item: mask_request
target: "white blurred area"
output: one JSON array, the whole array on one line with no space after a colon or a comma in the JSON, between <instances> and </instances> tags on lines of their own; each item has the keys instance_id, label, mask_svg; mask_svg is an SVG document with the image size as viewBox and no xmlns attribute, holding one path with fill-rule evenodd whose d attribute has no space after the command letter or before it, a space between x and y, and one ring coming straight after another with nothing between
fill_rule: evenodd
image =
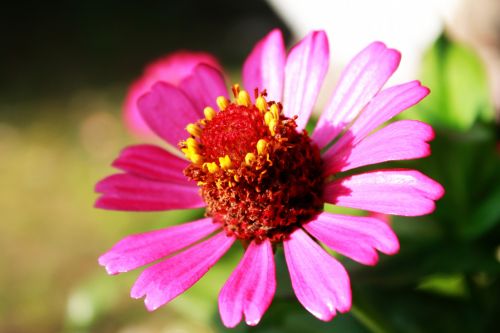
<instances>
[{"instance_id":1,"label":"white blurred area","mask_svg":"<svg viewBox=\"0 0 500 333\"><path fill-rule=\"evenodd\" d=\"M398 49L403 55L400 67L389 83L408 81L418 77L419 67L423 53L445 29L455 38L476 49L486 63L492 87L492 95L498 111L500 104L500 0L324 0L267 0L270 4L289 26L296 40L307 34L310 30L323 29L327 31L330 43L331 62L329 78L326 83L328 92L330 92L334 81L346 63L358 52L370 43L377 40L383 42L390 47ZM320 103L324 102L325 96L321 96Z\"/></svg>"}]
</instances>

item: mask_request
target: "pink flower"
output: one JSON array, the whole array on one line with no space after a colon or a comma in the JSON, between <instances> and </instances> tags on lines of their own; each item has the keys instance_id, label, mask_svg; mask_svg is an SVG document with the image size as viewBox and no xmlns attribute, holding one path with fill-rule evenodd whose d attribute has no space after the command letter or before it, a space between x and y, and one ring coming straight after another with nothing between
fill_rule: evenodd
<instances>
[{"instance_id":1,"label":"pink flower","mask_svg":"<svg viewBox=\"0 0 500 333\"><path fill-rule=\"evenodd\" d=\"M318 242L345 256L366 265L376 265L378 253L393 254L399 250L398 240L388 223L373 217L347 216L323 212L324 202L384 214L415 216L431 213L444 191L440 185L418 171L403 169L386 169L357 173L351 171L356 168L388 161L420 158L430 154L428 142L433 138L432 127L421 122L405 120L397 121L379 129L381 125L426 96L430 91L415 81L380 90L398 66L401 54L379 42L372 43L358 54L345 69L311 136L304 131L319 93L329 62L328 40L324 32L316 31L309 34L286 54L281 32L275 29L256 45L243 66L243 84L254 96L233 85L234 101L229 101L223 74L211 65L200 64L179 82L157 82L138 102L139 111L149 127L171 147L180 147L176 153L151 145L138 145L125 148L112 165L125 172L110 176L97 184L96 189L101 195L95 205L100 208L133 211L150 211L206 207L206 218L186 224L126 237L98 259L110 274L121 273L158 261L143 271L132 288L131 297L144 298L147 309L153 310L165 304L192 286L239 240L246 247L243 258L219 293L219 308L223 323L230 328L236 326L244 316L248 325L256 325L271 303L276 288L274 248L283 246L293 288L300 303L317 318L327 321L351 308L351 290L348 274L340 262L322 249Z\"/></svg>"}]
</instances>

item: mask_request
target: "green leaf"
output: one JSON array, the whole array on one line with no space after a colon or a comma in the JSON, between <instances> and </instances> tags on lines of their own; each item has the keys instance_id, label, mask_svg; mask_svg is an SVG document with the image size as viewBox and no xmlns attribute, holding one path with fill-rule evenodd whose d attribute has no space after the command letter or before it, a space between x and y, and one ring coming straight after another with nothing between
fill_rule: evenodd
<instances>
[{"instance_id":1,"label":"green leaf","mask_svg":"<svg viewBox=\"0 0 500 333\"><path fill-rule=\"evenodd\" d=\"M412 111L407 112L404 116L412 119L416 118L442 128L464 131L469 129L477 120L488 121L492 120L494 116L494 111L489 93L486 74L482 63L473 51L463 46L448 40L445 36L441 36L429 51L424 55L421 78L423 83L431 89L431 94Z\"/></svg>"},{"instance_id":2,"label":"green leaf","mask_svg":"<svg viewBox=\"0 0 500 333\"><path fill-rule=\"evenodd\" d=\"M457 274L452 274L448 275L434 275L424 278L422 282L418 285L417 289L424 290L429 292L446 296L459 297L465 296L467 292L465 284L465 280L463 275Z\"/></svg>"}]
</instances>

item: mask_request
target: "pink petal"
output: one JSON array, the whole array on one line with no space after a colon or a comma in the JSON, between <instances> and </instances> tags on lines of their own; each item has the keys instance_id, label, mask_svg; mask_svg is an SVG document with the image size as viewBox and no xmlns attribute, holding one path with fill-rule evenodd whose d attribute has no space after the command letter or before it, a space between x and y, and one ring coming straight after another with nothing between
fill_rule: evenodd
<instances>
[{"instance_id":1,"label":"pink petal","mask_svg":"<svg viewBox=\"0 0 500 333\"><path fill-rule=\"evenodd\" d=\"M152 135L151 131L142 118L139 111L137 104L138 99L144 94L158 81L162 81L177 85L187 76L191 74L192 70L200 63L207 64L217 69L221 67L216 58L209 54L200 52L181 51L172 53L153 62L147 66L141 78L134 82L129 89L125 100L124 109L125 120L131 131L139 135Z\"/></svg>"},{"instance_id":2,"label":"pink petal","mask_svg":"<svg viewBox=\"0 0 500 333\"><path fill-rule=\"evenodd\" d=\"M165 260L146 269L139 277L135 283L131 291L131 297L138 298L145 296L145 305L148 310L152 311L165 304L185 291L195 283L224 255L234 242L235 238L226 236L225 232L222 232L192 247L187 250Z\"/></svg>"},{"instance_id":3,"label":"pink petal","mask_svg":"<svg viewBox=\"0 0 500 333\"><path fill-rule=\"evenodd\" d=\"M259 244L254 241L252 241L246 250L243 258L222 289L219 295L219 307L222 320L225 326L231 328L236 326L241 320L243 313L245 316L247 324L253 326L257 325L265 312L270 305L275 292L276 286L274 258L271 242L267 240Z\"/></svg>"},{"instance_id":4,"label":"pink petal","mask_svg":"<svg viewBox=\"0 0 500 333\"><path fill-rule=\"evenodd\" d=\"M188 180L186 176L184 176L183 171L190 163L157 146L144 144L140 145L130 146L122 150L118 158L114 161L112 165L117 168L140 177L155 180L183 184L192 186L196 186L196 183Z\"/></svg>"},{"instance_id":5,"label":"pink petal","mask_svg":"<svg viewBox=\"0 0 500 333\"><path fill-rule=\"evenodd\" d=\"M369 136L353 147L346 146L343 150L330 157L324 156L325 165L324 169L326 175L348 170L363 166L389 161L398 160L406 160L424 157L430 155L430 147L427 142L434 138L434 133L432 127L419 121L403 120L391 124Z\"/></svg>"},{"instance_id":6,"label":"pink petal","mask_svg":"<svg viewBox=\"0 0 500 333\"><path fill-rule=\"evenodd\" d=\"M337 205L361 209L388 214L408 216L417 216L431 213L435 208L434 201L439 199L444 193L444 189L440 184L419 172L414 170L398 169L382 170L369 172L336 180L327 184L324 191L324 201Z\"/></svg>"},{"instance_id":7,"label":"pink petal","mask_svg":"<svg viewBox=\"0 0 500 333\"><path fill-rule=\"evenodd\" d=\"M347 146L355 145L371 132L398 114L417 103L429 94L429 89L425 87L421 86L420 82L416 81L412 81L407 83L389 88L384 90L375 96L351 127L348 132L339 139L323 156L328 157L336 155L339 151Z\"/></svg>"},{"instance_id":8,"label":"pink petal","mask_svg":"<svg viewBox=\"0 0 500 333\"><path fill-rule=\"evenodd\" d=\"M394 254L398 252L399 248L399 243L397 237L386 222L373 218L322 213L313 220L303 226L309 233L335 251L363 264L370 265L375 265L379 259L376 250L386 254Z\"/></svg>"},{"instance_id":9,"label":"pink petal","mask_svg":"<svg viewBox=\"0 0 500 333\"><path fill-rule=\"evenodd\" d=\"M327 106L323 112L313 133L313 140L322 148L337 136L361 111L379 91L398 67L400 59L400 55L398 51L386 47L383 43L376 42L371 44L357 55L353 59L343 71L336 87Z\"/></svg>"},{"instance_id":10,"label":"pink petal","mask_svg":"<svg viewBox=\"0 0 500 333\"><path fill-rule=\"evenodd\" d=\"M257 43L245 62L243 68L243 80L244 86L249 92L252 97L255 88L261 91L266 88L268 95L268 100L281 101L283 88L285 60L285 48L282 34L279 29L275 29Z\"/></svg>"},{"instance_id":11,"label":"pink petal","mask_svg":"<svg viewBox=\"0 0 500 333\"><path fill-rule=\"evenodd\" d=\"M95 191L103 194L94 204L98 208L127 211L156 211L176 209L183 209L204 207L205 203L199 194L199 189L193 186L171 183L154 181L138 177L131 174L114 174L100 181L96 186Z\"/></svg>"},{"instance_id":12,"label":"pink petal","mask_svg":"<svg viewBox=\"0 0 500 333\"><path fill-rule=\"evenodd\" d=\"M167 228L129 236L116 243L111 250L99 257L99 264L105 267L109 274L116 274L129 271L157 260L170 255L200 240L209 235L216 230L220 228L220 224L215 224L211 218L205 218L197 221Z\"/></svg>"},{"instance_id":13,"label":"pink petal","mask_svg":"<svg viewBox=\"0 0 500 333\"><path fill-rule=\"evenodd\" d=\"M283 111L285 115L289 117L298 116L297 123L298 129L302 129L306 126L321 88L325 76L328 70L329 62L329 48L327 36L324 31L314 31L309 34L293 48L287 58L285 70L285 85L283 103L284 106Z\"/></svg>"},{"instance_id":14,"label":"pink petal","mask_svg":"<svg viewBox=\"0 0 500 333\"><path fill-rule=\"evenodd\" d=\"M179 89L170 84L163 82L159 82L154 84L150 91L141 97L138 102L138 106L142 116L150 128L160 137L176 148L181 140L185 140L189 135L185 128L189 123L193 123L204 117L202 109L196 109L188 97Z\"/></svg>"},{"instance_id":15,"label":"pink petal","mask_svg":"<svg viewBox=\"0 0 500 333\"><path fill-rule=\"evenodd\" d=\"M316 243L301 229L298 229L291 234L289 239L284 241L284 250L287 264L290 274L293 289L300 303L311 313L320 320L327 321L331 320L336 314L337 310L343 313L349 311L351 304L351 293L349 277L344 267L334 258L327 253Z\"/></svg>"},{"instance_id":16,"label":"pink petal","mask_svg":"<svg viewBox=\"0 0 500 333\"><path fill-rule=\"evenodd\" d=\"M191 75L187 76L179 85L180 89L188 96L197 110L203 110L205 107L210 106L217 109L216 98L220 96L228 97L228 95L225 82L224 77L220 71L206 64L203 64L196 66Z\"/></svg>"}]
</instances>

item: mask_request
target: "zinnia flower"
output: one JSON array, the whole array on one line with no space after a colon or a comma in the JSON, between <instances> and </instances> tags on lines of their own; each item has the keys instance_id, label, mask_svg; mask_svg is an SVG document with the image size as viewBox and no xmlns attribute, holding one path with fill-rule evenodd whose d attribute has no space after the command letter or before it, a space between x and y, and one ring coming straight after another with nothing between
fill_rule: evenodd
<instances>
[{"instance_id":1,"label":"zinnia flower","mask_svg":"<svg viewBox=\"0 0 500 333\"><path fill-rule=\"evenodd\" d=\"M230 328L236 326L244 316L248 325L256 325L271 303L276 288L274 254L276 247L283 247L293 289L300 303L317 318L327 321L351 308L351 291L349 277L343 265L321 247L320 242L339 253L363 264L374 265L378 259L378 252L393 254L399 250L398 240L388 224L377 218L334 214L322 211L325 203L385 214L416 216L431 213L444 190L440 185L418 171L403 169L386 169L355 173L356 168L387 161L421 158L431 153L427 142L433 138L432 127L421 122L402 120L380 128L382 124L425 97L430 92L417 81L410 82L381 90L399 64L401 54L379 42L373 43L360 52L345 69L311 136L304 129L310 117L329 63L328 41L324 32L316 31L309 34L286 54L281 32L275 29L256 45L243 66L243 87L233 85L230 101L223 74L211 65L199 64L178 83L157 82L138 100L138 108L147 125L171 147L179 147L178 154L150 144L126 147L112 165L125 172L110 176L97 184L96 191L102 194L95 204L99 208L132 211L152 211L206 207L206 217L190 223L126 237L98 259L110 274L121 273L155 262L143 271L130 291L133 298L145 297L146 308L153 311L193 286L238 240L245 248L244 256L219 293L219 308L223 323Z\"/></svg>"}]
</instances>

